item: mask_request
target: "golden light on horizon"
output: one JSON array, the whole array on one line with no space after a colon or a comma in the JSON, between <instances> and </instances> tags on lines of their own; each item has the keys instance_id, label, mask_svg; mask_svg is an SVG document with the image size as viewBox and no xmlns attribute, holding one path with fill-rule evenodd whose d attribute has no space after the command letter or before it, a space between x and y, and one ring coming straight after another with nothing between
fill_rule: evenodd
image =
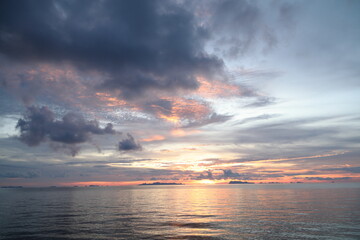
<instances>
[{"instance_id":1,"label":"golden light on horizon","mask_svg":"<svg viewBox=\"0 0 360 240\"><path fill-rule=\"evenodd\" d=\"M205 179L201 180L195 182L197 183L204 184L213 184L217 183L213 180Z\"/></svg>"}]
</instances>

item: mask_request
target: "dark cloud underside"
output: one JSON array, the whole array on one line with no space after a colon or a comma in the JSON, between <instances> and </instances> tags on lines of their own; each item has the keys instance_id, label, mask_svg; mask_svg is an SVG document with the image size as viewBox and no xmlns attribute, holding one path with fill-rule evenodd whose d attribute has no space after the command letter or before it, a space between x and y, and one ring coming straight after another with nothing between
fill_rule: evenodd
<instances>
[{"instance_id":1,"label":"dark cloud underside","mask_svg":"<svg viewBox=\"0 0 360 240\"><path fill-rule=\"evenodd\" d=\"M29 62L31 61L60 63L65 61L70 62L82 70L96 70L104 73L104 79L100 87L104 89L120 89L122 97L129 99L137 98L139 94L152 90L196 89L199 85L194 76L199 75L211 76L222 69L223 63L217 57L208 55L203 49L204 41L207 35L207 31L197 25L192 14L171 1L69 1L1 1L0 14L0 52L13 60Z\"/></svg>"},{"instance_id":2,"label":"dark cloud underside","mask_svg":"<svg viewBox=\"0 0 360 240\"><path fill-rule=\"evenodd\" d=\"M142 146L136 141L132 135L128 133L126 138L120 141L118 147L119 151L137 151L142 150Z\"/></svg>"}]
</instances>

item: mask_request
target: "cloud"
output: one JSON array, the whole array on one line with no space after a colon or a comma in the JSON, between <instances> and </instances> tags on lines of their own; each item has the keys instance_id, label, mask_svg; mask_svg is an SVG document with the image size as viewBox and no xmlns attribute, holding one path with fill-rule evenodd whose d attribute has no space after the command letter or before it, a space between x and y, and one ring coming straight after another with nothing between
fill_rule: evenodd
<instances>
[{"instance_id":1,"label":"cloud","mask_svg":"<svg viewBox=\"0 0 360 240\"><path fill-rule=\"evenodd\" d=\"M180 179L176 177L170 178L163 178L153 177L149 180L153 181L160 180L166 181L173 180L171 181L176 181L180 180Z\"/></svg>"},{"instance_id":2,"label":"cloud","mask_svg":"<svg viewBox=\"0 0 360 240\"><path fill-rule=\"evenodd\" d=\"M223 171L223 175L218 177L220 177L220 179L234 179L241 178L241 175L238 173L232 172L232 170L230 169L224 169Z\"/></svg>"},{"instance_id":3,"label":"cloud","mask_svg":"<svg viewBox=\"0 0 360 240\"><path fill-rule=\"evenodd\" d=\"M50 178L56 178L60 177L65 178L64 181L91 181L95 178L100 181L136 181L138 177L148 180L153 177L170 179L176 177L180 179L190 173L188 171L151 168L150 166L146 168L132 166L138 162L142 165L150 161L155 161L158 159L145 159L119 158L119 156L112 156L105 159L101 156L94 156L88 155L85 160L83 157L77 160L68 156L63 156L64 160L59 159L53 160L50 154L48 158L39 160L39 158L33 160L25 159L29 161L17 161L0 158L0 176L7 178L14 176L30 176L30 172L38 173L39 176L32 178L32 181L36 181L41 184L46 184L51 185L46 181Z\"/></svg>"},{"instance_id":4,"label":"cloud","mask_svg":"<svg viewBox=\"0 0 360 240\"><path fill-rule=\"evenodd\" d=\"M93 166L94 164L99 165L104 165L108 166L113 165L129 164L137 162L147 162L152 160L154 159L141 159L123 158L117 158L115 159L111 158L111 160L91 160L83 161L85 160L77 161L72 161L66 162L63 164L68 165L79 165L88 166L86 165Z\"/></svg>"},{"instance_id":5,"label":"cloud","mask_svg":"<svg viewBox=\"0 0 360 240\"><path fill-rule=\"evenodd\" d=\"M221 0L223 1L203 1L192 4L190 3L190 7L194 8L199 18L200 23L207 27L212 37L214 51L226 57L235 58L242 56L251 51L259 50L265 53L277 46L280 39L281 33L280 29L290 30L293 25L293 20L296 10L295 5L282 2L272 3L253 1Z\"/></svg>"},{"instance_id":6,"label":"cloud","mask_svg":"<svg viewBox=\"0 0 360 240\"><path fill-rule=\"evenodd\" d=\"M193 13L186 10L176 2L154 1L145 2L133 0L123 1L81 1L77 2L55 1L41 1L35 4L30 1L25 0L15 3L8 1L2 2L0 10L0 52L10 59L20 62L49 62L56 63L69 62L83 71L96 70L103 73L103 80L99 87L108 90L118 89L121 97L127 99L137 99L141 96L158 91L194 90L199 86L195 76L202 75L210 78L222 72L223 64L222 60L205 52L204 45L207 35L206 30L196 24ZM17 16L22 16L21 22Z\"/></svg>"},{"instance_id":7,"label":"cloud","mask_svg":"<svg viewBox=\"0 0 360 240\"><path fill-rule=\"evenodd\" d=\"M272 97L263 96L261 97L256 98L256 101L252 103L246 105L243 107L249 107L247 108L256 107L262 107L267 106L273 104L277 103L276 102L276 98Z\"/></svg>"},{"instance_id":8,"label":"cloud","mask_svg":"<svg viewBox=\"0 0 360 240\"><path fill-rule=\"evenodd\" d=\"M164 97L155 101L149 101L143 104L141 109L153 114L160 119L163 119L170 122L183 125L190 121L200 121L205 118L212 114L212 110L208 103L204 101L200 100L189 99L184 97Z\"/></svg>"},{"instance_id":9,"label":"cloud","mask_svg":"<svg viewBox=\"0 0 360 240\"><path fill-rule=\"evenodd\" d=\"M81 147L75 144L59 143L54 142L50 142L49 145L54 151L64 152L69 155L74 156L76 156L79 152L81 148ZM99 148L96 146L97 147L99 152L100 152Z\"/></svg>"},{"instance_id":10,"label":"cloud","mask_svg":"<svg viewBox=\"0 0 360 240\"><path fill-rule=\"evenodd\" d=\"M43 142L50 141L55 149L60 147L64 148L69 147L72 154L75 155L79 149L73 145L83 143L91 141L91 135L115 134L117 132L113 129L113 125L109 123L103 128L101 128L96 120L86 120L81 115L74 113L68 113L60 120L56 120L53 112L46 107L39 107L31 106L33 107L28 107L27 112L23 117L19 119L16 127L20 132L18 139L29 146L37 146Z\"/></svg>"},{"instance_id":11,"label":"cloud","mask_svg":"<svg viewBox=\"0 0 360 240\"><path fill-rule=\"evenodd\" d=\"M201 3L190 3L194 8L180 1L156 1L145 2L134 0L116 1L112 0L68 2L64 1L41 1L37 5L27 0L20 0L17 4L7 1L1 3L0 16L0 64L6 67L0 69L0 86L19 98L28 106L36 101L42 103L52 102L66 108L84 111L102 106L103 114L112 117L115 110L125 118L161 119L181 126L190 127L202 126L216 122L223 122L231 117L215 113L209 99L228 97L258 97L254 90L230 81L223 60L208 51L207 44L227 21L220 23L220 18L216 14L203 25L198 15L199 8L206 10L206 6ZM230 2L235 5L232 15L244 5L246 9L258 8L255 4ZM223 9L223 5L212 0L209 4L212 13L220 13ZM17 17L21 15L23 20L19 21ZM218 27L211 27L216 22ZM246 23L240 22L245 27Z\"/></svg>"},{"instance_id":12,"label":"cloud","mask_svg":"<svg viewBox=\"0 0 360 240\"><path fill-rule=\"evenodd\" d=\"M260 116L246 118L236 123L236 125L241 124L245 124L249 122L252 122L260 120L266 120L280 116L277 114L261 114L263 115L258 115Z\"/></svg>"},{"instance_id":13,"label":"cloud","mask_svg":"<svg viewBox=\"0 0 360 240\"><path fill-rule=\"evenodd\" d=\"M244 180L264 180L274 178L281 178L285 176L286 175L281 172L277 171L261 171L261 169L253 168L246 167L246 168L237 167L238 171L240 171L240 173L234 171L230 169L215 169L206 171L202 173L198 176L194 178L191 179L196 180L201 180L205 179L214 180L225 180L229 179Z\"/></svg>"},{"instance_id":14,"label":"cloud","mask_svg":"<svg viewBox=\"0 0 360 240\"><path fill-rule=\"evenodd\" d=\"M0 63L3 67L0 71L0 86L18 97L28 106L36 101L43 102L53 101L57 104L77 110L93 109L100 106L110 115L115 108L125 114L135 116L139 112L149 118L155 118L183 125L200 125L225 120L226 115L220 120L206 98L256 96L255 91L229 81L223 60L207 51L206 44L211 36L212 27L200 23L196 9L205 7L200 3L192 3L197 8L188 8L186 3L179 1L155 1L146 2L134 0L117 1L113 0L68 2L64 1L41 1L35 4L27 0L21 0L15 4L10 1L2 1L0 9ZM221 6L214 1L209 4L217 8ZM22 22L15 16L22 16Z\"/></svg>"},{"instance_id":15,"label":"cloud","mask_svg":"<svg viewBox=\"0 0 360 240\"><path fill-rule=\"evenodd\" d=\"M321 127L312 126L312 124L322 120L326 120L326 118L321 119L319 118L309 118L311 119L289 120L284 120L277 122L269 124L263 124L253 127L249 127L245 129L241 129L238 133L238 143L258 143L285 144L304 141L309 139L313 140L325 136L329 137L334 135L338 133L338 129L327 127Z\"/></svg>"},{"instance_id":16,"label":"cloud","mask_svg":"<svg viewBox=\"0 0 360 240\"><path fill-rule=\"evenodd\" d=\"M360 167L342 167L338 168L330 168L322 169L320 170L329 171L339 171L343 172L356 173L360 173Z\"/></svg>"},{"instance_id":17,"label":"cloud","mask_svg":"<svg viewBox=\"0 0 360 240\"><path fill-rule=\"evenodd\" d=\"M305 179L310 180L318 180L323 181L338 180L349 180L353 178L349 177L338 177L334 178L328 177L305 177Z\"/></svg>"},{"instance_id":18,"label":"cloud","mask_svg":"<svg viewBox=\"0 0 360 240\"><path fill-rule=\"evenodd\" d=\"M152 135L152 136L145 138L139 140L143 142L148 142L161 141L165 140L165 136L159 135Z\"/></svg>"},{"instance_id":19,"label":"cloud","mask_svg":"<svg viewBox=\"0 0 360 240\"><path fill-rule=\"evenodd\" d=\"M38 178L40 176L39 173L32 171L29 171L25 172L8 172L0 173L0 178Z\"/></svg>"},{"instance_id":20,"label":"cloud","mask_svg":"<svg viewBox=\"0 0 360 240\"><path fill-rule=\"evenodd\" d=\"M142 146L136 141L132 135L128 133L127 136L128 137L124 139L119 142L118 147L119 151L140 151L142 150Z\"/></svg>"},{"instance_id":21,"label":"cloud","mask_svg":"<svg viewBox=\"0 0 360 240\"><path fill-rule=\"evenodd\" d=\"M212 113L212 114L205 118L201 119L197 121L192 121L182 127L185 128L191 128L200 127L211 124L216 123L220 123L228 121L233 116L227 115L223 115L215 113Z\"/></svg>"},{"instance_id":22,"label":"cloud","mask_svg":"<svg viewBox=\"0 0 360 240\"><path fill-rule=\"evenodd\" d=\"M282 72L272 70L264 69L255 69L240 67L241 68L236 68L229 72L230 79L237 80L243 82L247 82L257 80L265 80L274 79L282 75Z\"/></svg>"},{"instance_id":23,"label":"cloud","mask_svg":"<svg viewBox=\"0 0 360 240\"><path fill-rule=\"evenodd\" d=\"M246 178L245 175L243 176L238 173L234 172L231 171L233 170L227 169L224 169L220 170L224 173L220 174L215 174L211 171L209 170L204 173L202 173L194 179L196 180L200 180L207 179L211 180L218 179L216 180L227 179L244 179Z\"/></svg>"},{"instance_id":24,"label":"cloud","mask_svg":"<svg viewBox=\"0 0 360 240\"><path fill-rule=\"evenodd\" d=\"M212 18L212 23L213 29L220 33L223 33L223 36L218 40L228 44L229 46L225 54L234 56L244 53L251 45L255 36L257 30L260 29L261 25L259 16L260 16L259 8L254 4L247 1L243 1L228 0L224 1L218 1L214 9L214 14ZM233 31L233 29L238 29L238 31Z\"/></svg>"},{"instance_id":25,"label":"cloud","mask_svg":"<svg viewBox=\"0 0 360 240\"><path fill-rule=\"evenodd\" d=\"M206 174L201 173L200 175L195 178L195 180L201 180L206 179L213 180L214 178L214 177L211 171L206 171Z\"/></svg>"}]
</instances>

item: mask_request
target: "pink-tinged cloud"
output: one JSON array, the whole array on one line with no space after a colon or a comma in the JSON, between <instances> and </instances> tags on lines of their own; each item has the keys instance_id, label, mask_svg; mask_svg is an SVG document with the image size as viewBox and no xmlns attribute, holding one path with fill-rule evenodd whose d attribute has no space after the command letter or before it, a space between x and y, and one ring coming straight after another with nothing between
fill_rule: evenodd
<instances>
[{"instance_id":1,"label":"pink-tinged cloud","mask_svg":"<svg viewBox=\"0 0 360 240\"><path fill-rule=\"evenodd\" d=\"M229 82L216 80L210 81L203 77L197 77L197 81L198 81L200 85L196 92L193 94L206 98L224 98L229 97L240 96L245 94L245 91L238 85Z\"/></svg>"},{"instance_id":2,"label":"pink-tinged cloud","mask_svg":"<svg viewBox=\"0 0 360 240\"><path fill-rule=\"evenodd\" d=\"M140 139L141 142L152 142L165 140L165 136L159 135L152 135L154 136L150 136L146 138Z\"/></svg>"}]
</instances>

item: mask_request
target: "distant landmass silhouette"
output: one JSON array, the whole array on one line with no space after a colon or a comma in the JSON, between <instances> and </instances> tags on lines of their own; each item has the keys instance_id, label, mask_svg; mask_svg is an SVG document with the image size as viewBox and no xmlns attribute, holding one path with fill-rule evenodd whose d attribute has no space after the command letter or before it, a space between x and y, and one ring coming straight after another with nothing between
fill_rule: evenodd
<instances>
[{"instance_id":1,"label":"distant landmass silhouette","mask_svg":"<svg viewBox=\"0 0 360 240\"><path fill-rule=\"evenodd\" d=\"M230 181L229 184L255 184L251 182L241 181Z\"/></svg>"},{"instance_id":2,"label":"distant landmass silhouette","mask_svg":"<svg viewBox=\"0 0 360 240\"><path fill-rule=\"evenodd\" d=\"M182 183L170 183L172 182L168 183L156 182L152 183L143 183L138 185L185 185Z\"/></svg>"}]
</instances>

